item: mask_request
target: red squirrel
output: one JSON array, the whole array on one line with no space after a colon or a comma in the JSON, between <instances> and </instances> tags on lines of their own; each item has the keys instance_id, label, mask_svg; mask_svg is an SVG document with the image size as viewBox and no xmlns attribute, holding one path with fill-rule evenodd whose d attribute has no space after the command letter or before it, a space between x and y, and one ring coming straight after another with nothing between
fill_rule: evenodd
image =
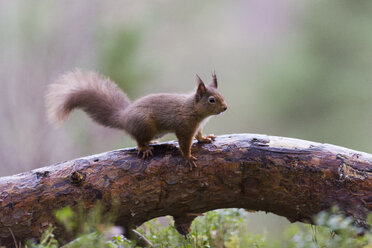
<instances>
[{"instance_id":1,"label":"red squirrel","mask_svg":"<svg viewBox=\"0 0 372 248\"><path fill-rule=\"evenodd\" d=\"M191 169L196 166L196 158L191 155L191 145L194 137L200 142L212 142L214 135L203 136L201 123L209 117L224 112L227 108L224 98L217 90L218 85L216 74L212 73L212 82L206 86L197 74L196 78L198 86L196 92L192 94L152 94L142 97L131 103L126 94L111 80L94 72L75 70L60 76L56 82L50 85L46 98L48 117L50 121L56 124L61 124L75 108L79 108L86 112L93 120L105 126L125 130L138 144L138 155L142 154L143 159L153 155L152 148L149 144L151 140L159 138L167 133L175 133L178 140L180 149Z\"/></svg>"}]
</instances>

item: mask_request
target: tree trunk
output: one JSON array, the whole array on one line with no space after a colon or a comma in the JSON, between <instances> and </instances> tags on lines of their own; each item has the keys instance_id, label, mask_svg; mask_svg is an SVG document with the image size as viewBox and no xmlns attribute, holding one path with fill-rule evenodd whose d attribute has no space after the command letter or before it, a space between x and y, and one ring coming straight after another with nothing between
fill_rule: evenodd
<instances>
[{"instance_id":1,"label":"tree trunk","mask_svg":"<svg viewBox=\"0 0 372 248\"><path fill-rule=\"evenodd\" d=\"M105 211L111 210L113 198L120 203L116 225L122 225L127 232L146 221L159 216L170 215L174 217L177 230L183 234L188 232L192 220L200 214L210 210L222 208L241 208L271 212L288 218L291 222L300 221L311 221L312 215L336 205L345 213L356 218L360 225L366 226L366 216L372 209L372 155L336 146L280 137L250 134L219 135L214 142L209 144L193 144L192 154L197 157L197 168L191 171L178 151L176 142L170 142L154 145L154 158L144 160L137 158L137 150L132 148L108 152L57 164L12 176L0 178L0 245L13 246L12 230L17 241L24 241L31 238L38 238L49 224L56 224L53 215L53 211L68 205L75 206L80 202L89 210L99 199L103 204ZM68 239L62 228L56 228L56 237Z\"/></svg>"}]
</instances>

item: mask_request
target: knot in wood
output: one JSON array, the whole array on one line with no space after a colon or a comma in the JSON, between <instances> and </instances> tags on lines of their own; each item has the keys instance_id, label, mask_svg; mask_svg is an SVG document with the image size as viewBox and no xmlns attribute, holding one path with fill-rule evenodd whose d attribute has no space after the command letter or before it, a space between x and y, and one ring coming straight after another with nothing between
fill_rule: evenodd
<instances>
[{"instance_id":1,"label":"knot in wood","mask_svg":"<svg viewBox=\"0 0 372 248\"><path fill-rule=\"evenodd\" d=\"M84 177L80 172L76 171L74 171L70 176L70 178L71 184L80 185L84 179Z\"/></svg>"},{"instance_id":2,"label":"knot in wood","mask_svg":"<svg viewBox=\"0 0 372 248\"><path fill-rule=\"evenodd\" d=\"M46 171L42 172L36 172L36 175L37 179L44 178L48 177L50 173L49 171Z\"/></svg>"}]
</instances>

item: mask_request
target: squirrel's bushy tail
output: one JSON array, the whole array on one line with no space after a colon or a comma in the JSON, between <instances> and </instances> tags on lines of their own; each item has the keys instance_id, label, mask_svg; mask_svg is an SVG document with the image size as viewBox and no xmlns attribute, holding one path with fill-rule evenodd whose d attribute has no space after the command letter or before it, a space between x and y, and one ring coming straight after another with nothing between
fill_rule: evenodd
<instances>
[{"instance_id":1,"label":"squirrel's bushy tail","mask_svg":"<svg viewBox=\"0 0 372 248\"><path fill-rule=\"evenodd\" d=\"M123 110L130 105L130 101L124 92L118 88L118 86L109 79L105 78L94 72L84 72L79 70L75 70L67 73L58 78L56 82L50 85L49 90L46 96L46 101L48 117L51 122L56 124L60 124L67 119L70 113L76 108L80 108L86 112L89 116L97 122L105 126L123 129Z\"/></svg>"}]
</instances>

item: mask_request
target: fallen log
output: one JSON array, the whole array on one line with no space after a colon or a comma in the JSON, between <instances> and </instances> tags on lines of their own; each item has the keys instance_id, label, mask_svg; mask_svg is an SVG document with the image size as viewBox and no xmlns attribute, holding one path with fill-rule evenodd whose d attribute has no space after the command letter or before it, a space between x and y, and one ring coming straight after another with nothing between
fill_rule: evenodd
<instances>
[{"instance_id":1,"label":"fallen log","mask_svg":"<svg viewBox=\"0 0 372 248\"><path fill-rule=\"evenodd\" d=\"M23 242L28 239L40 237L42 232L51 224L56 225L52 211L68 205L75 207L81 202L88 210L98 201L102 201L105 211L110 211L114 198L120 205L117 215L116 224L124 227L127 232L146 221L156 217L170 215L174 217L177 230L183 234L188 233L192 220L202 213L210 210L222 208L241 208L271 212L285 217L291 221L311 222L312 216L335 205L346 214L354 217L360 225L366 226L366 216L372 209L372 155L332 145L287 138L253 134L234 134L218 136L211 144L193 144L192 154L198 158L197 163L198 167L191 171L178 151L176 142L154 144L154 157L145 160L139 159L135 148L122 149L60 163L12 176L0 178L0 244L11 247L14 241L9 227L17 240ZM55 235L66 242L70 239L63 229L59 227L55 231Z\"/></svg>"}]
</instances>

